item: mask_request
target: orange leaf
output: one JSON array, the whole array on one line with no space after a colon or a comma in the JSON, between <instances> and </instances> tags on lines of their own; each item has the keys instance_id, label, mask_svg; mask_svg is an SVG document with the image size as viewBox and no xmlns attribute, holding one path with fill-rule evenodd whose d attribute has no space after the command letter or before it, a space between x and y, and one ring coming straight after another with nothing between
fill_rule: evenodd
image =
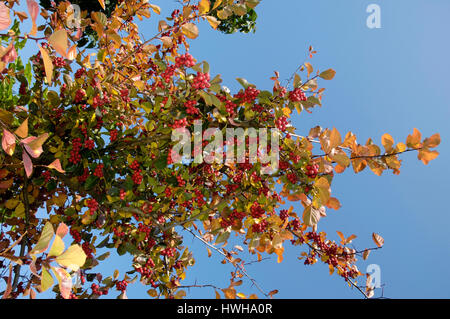
<instances>
[{"instance_id":1,"label":"orange leaf","mask_svg":"<svg viewBox=\"0 0 450 319\"><path fill-rule=\"evenodd\" d=\"M390 152L392 149L393 144L394 146L394 141L391 135L390 135L386 133L382 137L382 144L384 147L386 151L386 152Z\"/></svg>"},{"instance_id":2,"label":"orange leaf","mask_svg":"<svg viewBox=\"0 0 450 319\"><path fill-rule=\"evenodd\" d=\"M433 148L437 147L440 143L441 141L440 134L437 133L428 138L424 140L424 146L428 148Z\"/></svg>"},{"instance_id":3,"label":"orange leaf","mask_svg":"<svg viewBox=\"0 0 450 319\"><path fill-rule=\"evenodd\" d=\"M421 137L421 133L415 127L412 135L408 135L406 142L406 143L408 147L415 148L420 147Z\"/></svg>"},{"instance_id":4,"label":"orange leaf","mask_svg":"<svg viewBox=\"0 0 450 319\"><path fill-rule=\"evenodd\" d=\"M384 239L379 235L375 233L373 233L372 236L372 238L375 243L378 247L382 247L384 243Z\"/></svg>"},{"instance_id":5,"label":"orange leaf","mask_svg":"<svg viewBox=\"0 0 450 319\"><path fill-rule=\"evenodd\" d=\"M338 210L341 206L341 205L338 199L337 199L333 197L331 197L328 201L326 205L327 207L331 209Z\"/></svg>"},{"instance_id":6,"label":"orange leaf","mask_svg":"<svg viewBox=\"0 0 450 319\"><path fill-rule=\"evenodd\" d=\"M26 138L28 135L28 117L19 127L15 132L16 135L22 138Z\"/></svg>"},{"instance_id":7,"label":"orange leaf","mask_svg":"<svg viewBox=\"0 0 450 319\"><path fill-rule=\"evenodd\" d=\"M65 173L66 172L62 169L61 164L59 159L57 159L49 165L47 167L51 169L54 169L61 173Z\"/></svg>"},{"instance_id":8,"label":"orange leaf","mask_svg":"<svg viewBox=\"0 0 450 319\"><path fill-rule=\"evenodd\" d=\"M69 231L69 229L67 225L63 223L60 223L56 231L56 236L57 234L60 238L64 238L65 236Z\"/></svg>"},{"instance_id":9,"label":"orange leaf","mask_svg":"<svg viewBox=\"0 0 450 319\"><path fill-rule=\"evenodd\" d=\"M433 160L438 157L439 153L438 151L431 151L427 149L422 149L424 150L420 150L418 154L418 159L420 160L426 165L432 160Z\"/></svg>"},{"instance_id":10,"label":"orange leaf","mask_svg":"<svg viewBox=\"0 0 450 319\"><path fill-rule=\"evenodd\" d=\"M50 86L52 82L53 72L53 63L49 56L48 52L44 49L38 44L38 46L39 48L43 59L46 76L48 85Z\"/></svg>"}]
</instances>

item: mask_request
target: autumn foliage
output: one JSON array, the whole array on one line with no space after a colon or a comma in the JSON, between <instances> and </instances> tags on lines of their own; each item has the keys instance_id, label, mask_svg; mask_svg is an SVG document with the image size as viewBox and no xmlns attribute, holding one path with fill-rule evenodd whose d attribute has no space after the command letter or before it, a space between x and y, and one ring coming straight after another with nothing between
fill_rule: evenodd
<instances>
[{"instance_id":1,"label":"autumn foliage","mask_svg":"<svg viewBox=\"0 0 450 319\"><path fill-rule=\"evenodd\" d=\"M222 254L225 262L235 265L228 287L216 287L217 297L236 298L268 297L277 293L261 291L249 296L238 291L242 280L251 280L239 255L244 248L261 260L265 254L274 254L281 263L285 245L297 246L304 264L326 263L330 271L355 288L366 276L356 268L357 258L368 258L370 248L358 251L347 246L356 236L347 237L338 231L341 241L335 242L318 230L319 219L326 217L326 209L338 210L341 204L332 194L332 180L347 169L358 173L367 168L380 176L385 170L400 174L402 153L415 151L424 165L436 158L439 134L424 139L416 128L405 142L397 142L388 134L382 135L380 147L371 139L361 144L352 132L342 134L336 129L313 128L302 137L289 122L294 113L311 112L322 103L321 81L334 79L333 69L318 71L308 62L300 66L287 87L282 86L277 72L272 78L273 90L261 90L239 77L242 90L232 93L222 87L220 75L212 77L209 64L190 55L189 47L198 34L198 23L209 23L215 30L223 23L240 28L240 17L251 16L259 1L208 0L186 1L167 18L160 18L161 8L144 0L116 1L106 16L104 0L98 0L101 11L83 10L78 29L67 24L71 9L69 1L58 1L45 10L33 0L26 0L27 12L18 11L18 0L0 1L0 118L2 145L0 156L0 272L5 280L1 293L4 299L35 295L52 288L58 298L96 298L104 295L125 298L127 286L136 281L148 286L150 297L182 298L186 295L187 270L196 260L187 245L192 237L204 243L210 253ZM281 133L278 170L271 175L261 173L262 163L173 163L169 155L174 143L171 138L173 128L192 128L195 120L202 120L204 130L211 128L278 128ZM109 249L130 257L129 267L113 274L102 274L97 270L109 254L97 254L100 249ZM138 20L159 19L158 28L152 36L142 39ZM82 48L78 42L89 27L97 38L93 48ZM232 247L224 246L232 234L241 234L242 244ZM20 57L25 45L35 52L28 62ZM383 245L383 237L373 234L376 249ZM362 293L367 297L373 296L373 287L368 286ZM24 20L32 21L32 30L24 29ZM296 202L296 208L281 209L290 202ZM74 286L74 276L82 279Z\"/></svg>"}]
</instances>

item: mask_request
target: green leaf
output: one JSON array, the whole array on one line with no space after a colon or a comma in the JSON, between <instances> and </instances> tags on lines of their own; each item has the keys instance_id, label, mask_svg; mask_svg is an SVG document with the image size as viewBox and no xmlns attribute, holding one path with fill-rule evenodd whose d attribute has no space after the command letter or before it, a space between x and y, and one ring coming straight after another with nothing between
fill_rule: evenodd
<instances>
[{"instance_id":1,"label":"green leaf","mask_svg":"<svg viewBox=\"0 0 450 319\"><path fill-rule=\"evenodd\" d=\"M329 69L323 72L319 75L322 79L327 80L331 80L335 77L336 71L333 70L333 69Z\"/></svg>"}]
</instances>

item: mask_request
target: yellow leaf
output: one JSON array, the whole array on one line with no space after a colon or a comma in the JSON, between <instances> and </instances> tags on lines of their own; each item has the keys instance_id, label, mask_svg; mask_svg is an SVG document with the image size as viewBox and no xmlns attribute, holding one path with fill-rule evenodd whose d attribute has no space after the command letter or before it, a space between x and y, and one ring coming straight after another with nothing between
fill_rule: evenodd
<instances>
[{"instance_id":1,"label":"yellow leaf","mask_svg":"<svg viewBox=\"0 0 450 319\"><path fill-rule=\"evenodd\" d=\"M32 155L39 157L42 152L42 146L46 140L47 140L49 135L48 133L45 133L28 143L27 144L32 151L33 154L29 154Z\"/></svg>"},{"instance_id":2,"label":"yellow leaf","mask_svg":"<svg viewBox=\"0 0 450 319\"><path fill-rule=\"evenodd\" d=\"M319 75L322 79L328 80L332 80L335 77L336 71L333 70L333 69L329 69L323 72Z\"/></svg>"},{"instance_id":3,"label":"yellow leaf","mask_svg":"<svg viewBox=\"0 0 450 319\"><path fill-rule=\"evenodd\" d=\"M83 250L79 245L72 245L62 254L56 258L56 262L62 266L67 267L68 267L72 270L76 271L81 267L83 266L86 260L86 255Z\"/></svg>"},{"instance_id":4,"label":"yellow leaf","mask_svg":"<svg viewBox=\"0 0 450 319\"><path fill-rule=\"evenodd\" d=\"M159 39L163 42L163 47L166 48L171 48L173 45L172 38L167 36L164 36Z\"/></svg>"},{"instance_id":5,"label":"yellow leaf","mask_svg":"<svg viewBox=\"0 0 450 319\"><path fill-rule=\"evenodd\" d=\"M62 29L55 31L48 39L49 44L63 57L67 57L68 42L68 38L66 30Z\"/></svg>"},{"instance_id":6,"label":"yellow leaf","mask_svg":"<svg viewBox=\"0 0 450 319\"><path fill-rule=\"evenodd\" d=\"M152 9L155 13L159 15L161 12L161 10L159 6L153 4L149 4L149 7L152 8Z\"/></svg>"},{"instance_id":7,"label":"yellow leaf","mask_svg":"<svg viewBox=\"0 0 450 319\"><path fill-rule=\"evenodd\" d=\"M47 290L52 287L54 283L54 279L45 267L42 268L41 285L41 291L43 292Z\"/></svg>"},{"instance_id":8,"label":"yellow leaf","mask_svg":"<svg viewBox=\"0 0 450 319\"><path fill-rule=\"evenodd\" d=\"M13 199L9 199L11 200L6 201L5 206L6 208L11 210L15 208L19 203L19 200Z\"/></svg>"},{"instance_id":9,"label":"yellow leaf","mask_svg":"<svg viewBox=\"0 0 450 319\"><path fill-rule=\"evenodd\" d=\"M287 117L290 117L291 111L289 108L285 107L282 109L284 115Z\"/></svg>"},{"instance_id":10,"label":"yellow leaf","mask_svg":"<svg viewBox=\"0 0 450 319\"><path fill-rule=\"evenodd\" d=\"M211 16L206 16L206 18L209 23L213 29L218 29L216 28L220 25L220 21L218 21L215 17Z\"/></svg>"},{"instance_id":11,"label":"yellow leaf","mask_svg":"<svg viewBox=\"0 0 450 319\"><path fill-rule=\"evenodd\" d=\"M44 252L48 247L50 242L54 235L54 230L52 224L49 222L47 222L44 227L42 231L41 235L37 243L30 253L30 255L34 254L38 254Z\"/></svg>"},{"instance_id":12,"label":"yellow leaf","mask_svg":"<svg viewBox=\"0 0 450 319\"><path fill-rule=\"evenodd\" d=\"M208 0L201 0L198 5L199 9L199 14L202 15L210 11L210 1Z\"/></svg>"},{"instance_id":13,"label":"yellow leaf","mask_svg":"<svg viewBox=\"0 0 450 319\"><path fill-rule=\"evenodd\" d=\"M216 9L217 7L221 5L223 0L216 0L213 6L212 10Z\"/></svg>"},{"instance_id":14,"label":"yellow leaf","mask_svg":"<svg viewBox=\"0 0 450 319\"><path fill-rule=\"evenodd\" d=\"M392 136L386 133L382 137L382 144L384 147L387 153L391 151L394 144L394 140L393 140Z\"/></svg>"},{"instance_id":15,"label":"yellow leaf","mask_svg":"<svg viewBox=\"0 0 450 319\"><path fill-rule=\"evenodd\" d=\"M237 297L238 297L242 299L246 299L246 295L242 293L237 293Z\"/></svg>"},{"instance_id":16,"label":"yellow leaf","mask_svg":"<svg viewBox=\"0 0 450 319\"><path fill-rule=\"evenodd\" d=\"M98 1L101 6L104 11L105 9L105 4L104 0L98 0Z\"/></svg>"},{"instance_id":17,"label":"yellow leaf","mask_svg":"<svg viewBox=\"0 0 450 319\"><path fill-rule=\"evenodd\" d=\"M15 132L16 135L22 138L26 138L28 135L28 117L19 127Z\"/></svg>"},{"instance_id":18,"label":"yellow leaf","mask_svg":"<svg viewBox=\"0 0 450 319\"><path fill-rule=\"evenodd\" d=\"M375 233L373 233L372 236L372 238L375 243L378 247L382 247L384 243L384 239L379 235Z\"/></svg>"},{"instance_id":19,"label":"yellow leaf","mask_svg":"<svg viewBox=\"0 0 450 319\"><path fill-rule=\"evenodd\" d=\"M19 203L19 204L16 208L14 212L14 216L17 217L21 218L25 218L25 208L23 203Z\"/></svg>"},{"instance_id":20,"label":"yellow leaf","mask_svg":"<svg viewBox=\"0 0 450 319\"><path fill-rule=\"evenodd\" d=\"M187 37L191 39L194 39L198 37L199 31L197 26L193 23L187 23L183 25L182 25L181 29L183 34Z\"/></svg>"},{"instance_id":21,"label":"yellow leaf","mask_svg":"<svg viewBox=\"0 0 450 319\"><path fill-rule=\"evenodd\" d=\"M61 295L64 299L69 299L71 294L72 286L72 278L68 272L62 268L58 267L53 267L51 268L57 279L59 284L59 287Z\"/></svg>"},{"instance_id":22,"label":"yellow leaf","mask_svg":"<svg viewBox=\"0 0 450 319\"><path fill-rule=\"evenodd\" d=\"M332 128L334 129L330 132L329 142L330 140L330 148L333 149L342 144L342 141L341 136L339 132L336 128Z\"/></svg>"},{"instance_id":23,"label":"yellow leaf","mask_svg":"<svg viewBox=\"0 0 450 319\"><path fill-rule=\"evenodd\" d=\"M65 246L64 242L63 241L60 236L55 236L55 238L48 255L49 257L54 256L56 257L62 254L64 250Z\"/></svg>"},{"instance_id":24,"label":"yellow leaf","mask_svg":"<svg viewBox=\"0 0 450 319\"><path fill-rule=\"evenodd\" d=\"M53 63L48 54L47 50L43 49L38 43L39 50L40 48L41 55L43 59L46 76L48 85L50 86L52 82L53 72Z\"/></svg>"}]
</instances>

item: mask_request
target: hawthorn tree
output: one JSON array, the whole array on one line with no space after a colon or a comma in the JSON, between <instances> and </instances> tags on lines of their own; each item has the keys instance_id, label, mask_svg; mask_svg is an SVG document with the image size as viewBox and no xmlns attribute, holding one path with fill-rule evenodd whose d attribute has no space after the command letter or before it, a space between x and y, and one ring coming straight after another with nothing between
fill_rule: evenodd
<instances>
[{"instance_id":1,"label":"hawthorn tree","mask_svg":"<svg viewBox=\"0 0 450 319\"><path fill-rule=\"evenodd\" d=\"M101 11L83 10L76 27L68 22L74 15L69 1L43 2L45 9L32 0L26 0L28 12L18 11L18 0L0 1L0 78L2 149L0 156L0 194L1 198L0 273L4 280L2 298L33 297L51 288L58 298L97 298L117 290L120 298L126 298L127 285L136 281L149 286L148 293L151 297L181 298L187 295L183 289L194 285L184 284L188 268L194 264L194 256L184 242L186 235L204 243L210 253L222 254L224 262L234 265L229 287L214 287L217 297L236 298L272 297L277 291L262 291L248 296L238 291L243 279L252 281L239 254L244 248L262 260L264 254L275 254L281 263L285 244L298 247L300 258L305 265L325 263L333 273L368 297L374 296L371 284L362 289L358 283L366 277L357 267L357 258L367 258L371 248L358 251L347 246L356 236L345 237L339 230L340 243L328 239L327 234L318 230L318 223L328 209L339 209L340 202L330 194L333 177L351 167L356 174L369 167L377 176L388 170L399 175L402 153L414 151L425 165L438 156L439 133L424 139L416 128L404 143L396 143L388 133L381 137L382 149L370 139L361 145L353 133L342 134L335 129L312 128L306 136L299 136L289 121L293 113L310 112L321 103L324 88L319 87L319 80L331 80L336 73L332 70L318 71L308 62L300 66L285 88L281 83L277 72L272 78L273 90L261 90L239 77L243 89L233 93L221 86L220 74L211 79L209 63L196 60L189 52L190 41L198 36L197 24L206 21L215 29L228 30L227 25L239 29L239 21L246 21L259 2L255 0L180 1L180 9L158 22L158 30L149 38L141 37L135 18L148 19L160 14L160 8L146 0L110 1L97 1ZM279 159L279 164L270 175L262 172L269 164L259 159L252 163L247 152L244 162L174 162L172 150L177 143L172 134L175 129L193 130L196 121L201 121L203 131L212 128L224 133L230 128L238 128L246 132L253 128L278 128L279 145L278 150L269 147L265 151ZM131 256L126 275L100 273L97 269L110 254L97 254L102 249L116 250L119 255ZM96 34L94 48L82 48L78 42L87 28ZM27 63L20 56L26 44L36 52ZM231 234L241 235L242 243L231 248L226 246ZM375 250L383 245L383 237L374 233ZM295 208L281 209L284 201L300 203ZM202 135L200 147L206 148L213 140ZM22 30L26 18L32 21L32 30ZM224 141L213 153L225 152L226 146ZM192 136L193 153L200 151ZM73 276L79 276L81 282L73 286ZM36 25L39 14L44 21L42 25ZM256 141L246 138L247 146ZM309 57L317 53L311 47Z\"/></svg>"}]
</instances>

